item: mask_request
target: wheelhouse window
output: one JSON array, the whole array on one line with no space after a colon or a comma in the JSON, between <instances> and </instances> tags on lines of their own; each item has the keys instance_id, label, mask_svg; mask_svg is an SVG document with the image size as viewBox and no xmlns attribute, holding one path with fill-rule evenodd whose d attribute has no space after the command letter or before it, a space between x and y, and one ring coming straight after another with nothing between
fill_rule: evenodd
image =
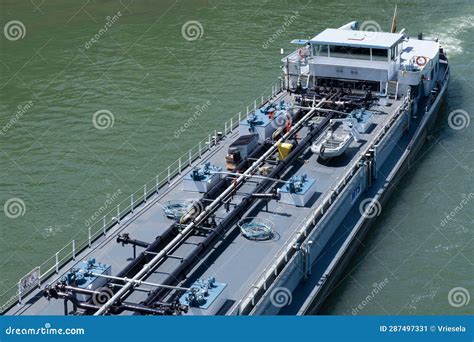
<instances>
[{"instance_id":1,"label":"wheelhouse window","mask_svg":"<svg viewBox=\"0 0 474 342\"><path fill-rule=\"evenodd\" d=\"M359 47L343 46L332 45L331 47L330 45L330 57L341 58L355 59L364 60L370 60L370 49L368 48Z\"/></svg>"},{"instance_id":2,"label":"wheelhouse window","mask_svg":"<svg viewBox=\"0 0 474 342\"><path fill-rule=\"evenodd\" d=\"M398 45L394 45L391 49L376 48L372 48L356 46L328 45L324 44L311 44L312 56L318 56L336 58L379 61L389 62L389 55L392 60L395 60L397 57L399 52L398 49Z\"/></svg>"},{"instance_id":3,"label":"wheelhouse window","mask_svg":"<svg viewBox=\"0 0 474 342\"><path fill-rule=\"evenodd\" d=\"M372 60L375 61L388 61L388 50L386 49L379 49L373 48L372 51Z\"/></svg>"},{"instance_id":4,"label":"wheelhouse window","mask_svg":"<svg viewBox=\"0 0 474 342\"><path fill-rule=\"evenodd\" d=\"M393 47L392 45L391 52L391 60L396 60L398 56L398 45L394 45Z\"/></svg>"},{"instance_id":5,"label":"wheelhouse window","mask_svg":"<svg viewBox=\"0 0 474 342\"><path fill-rule=\"evenodd\" d=\"M313 56L320 56L327 57L328 55L328 45L318 44L313 44L312 46L313 52Z\"/></svg>"}]
</instances>

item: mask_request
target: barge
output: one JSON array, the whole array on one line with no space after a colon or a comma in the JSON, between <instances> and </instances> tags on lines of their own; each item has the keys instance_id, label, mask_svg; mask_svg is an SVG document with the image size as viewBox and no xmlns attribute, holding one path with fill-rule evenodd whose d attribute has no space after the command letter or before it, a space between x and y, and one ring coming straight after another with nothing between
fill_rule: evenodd
<instances>
[{"instance_id":1,"label":"barge","mask_svg":"<svg viewBox=\"0 0 474 342\"><path fill-rule=\"evenodd\" d=\"M357 22L351 22L337 29L327 29L308 40L297 39L298 48L282 60L284 74L272 89L270 96L257 106L227 123L223 132L215 132L187 158L179 159L177 172L170 171L155 182L157 187L145 186L141 197L131 195L128 209L118 208L115 216L104 220L103 227L92 233L84 244L73 241L50 260L49 267L38 266L19 280L17 294L3 310L6 315L286 315L316 314L333 289L347 264L402 176L413 164L430 128L433 124L448 86L450 73L447 57L437 39L410 38L404 31L378 32L359 31Z\"/></svg>"}]
</instances>

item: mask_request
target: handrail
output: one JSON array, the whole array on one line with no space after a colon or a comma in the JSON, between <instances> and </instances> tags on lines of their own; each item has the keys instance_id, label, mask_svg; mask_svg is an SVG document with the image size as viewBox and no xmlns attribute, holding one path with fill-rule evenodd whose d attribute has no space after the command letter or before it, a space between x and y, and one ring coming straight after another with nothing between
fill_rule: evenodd
<instances>
[{"instance_id":1,"label":"handrail","mask_svg":"<svg viewBox=\"0 0 474 342\"><path fill-rule=\"evenodd\" d=\"M87 227L88 235L86 239L81 241L72 240L38 266L40 270L40 276L38 280L39 287L48 278L57 273L68 262L74 259L80 253L86 249L92 247L92 243L101 236L105 236L108 231L116 225L121 223L120 221L140 207L145 207L148 199L154 195L158 194L161 189L167 185L172 183L171 181L194 162L200 158L213 147L217 145L219 139L217 135L221 132L216 129L204 139L200 141L144 185L144 186L120 202L109 211L103 215L102 220L97 220L91 225ZM240 121L259 107L270 101L279 95L283 89L283 85L281 80L271 86L271 93L267 98L264 94L251 103L248 107L244 115L242 111L234 115L228 120L224 122L224 129L221 134L225 137L238 127ZM14 298L19 299L19 292L14 295L0 305L0 313L9 308L13 303L11 303ZM19 287L15 284L3 294L0 297L8 296L8 292L12 292ZM35 289L32 288L21 295L24 296ZM258 107L256 103L261 103ZM249 111L252 107L255 109ZM62 255L66 250L66 254Z\"/></svg>"}]
</instances>

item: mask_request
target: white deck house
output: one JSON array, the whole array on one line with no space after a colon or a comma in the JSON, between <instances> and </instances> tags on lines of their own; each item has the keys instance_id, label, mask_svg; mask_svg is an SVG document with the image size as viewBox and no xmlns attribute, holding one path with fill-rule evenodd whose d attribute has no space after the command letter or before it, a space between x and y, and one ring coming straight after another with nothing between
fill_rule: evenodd
<instances>
[{"instance_id":1,"label":"white deck house","mask_svg":"<svg viewBox=\"0 0 474 342\"><path fill-rule=\"evenodd\" d=\"M388 33L333 29L326 29L315 37L310 40L312 57L309 63L310 74L319 78L332 77L357 80L380 82L387 82L395 77L397 66L399 62L399 46L403 39L403 35Z\"/></svg>"},{"instance_id":2,"label":"white deck house","mask_svg":"<svg viewBox=\"0 0 474 342\"><path fill-rule=\"evenodd\" d=\"M413 39L402 33L374 32L353 30L352 28L358 26L348 24L339 29L328 28L305 43L306 47L299 49L282 59L288 77L286 81L289 88L296 88L299 84L304 87L319 85L327 85L336 80L352 83L355 87L362 82L366 85L370 85L375 91L405 93L409 86L417 86L423 81L425 92L429 92L434 85L434 80L438 70L439 48L439 43L436 41Z\"/></svg>"}]
</instances>

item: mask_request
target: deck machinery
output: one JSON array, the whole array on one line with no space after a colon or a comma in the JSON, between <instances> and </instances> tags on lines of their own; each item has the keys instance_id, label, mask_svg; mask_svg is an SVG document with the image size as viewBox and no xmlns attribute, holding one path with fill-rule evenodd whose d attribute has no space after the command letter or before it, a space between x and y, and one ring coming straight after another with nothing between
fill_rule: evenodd
<instances>
[{"instance_id":1,"label":"deck machinery","mask_svg":"<svg viewBox=\"0 0 474 342\"><path fill-rule=\"evenodd\" d=\"M216 146L175 180L140 212L131 213L113 232L82 252L43 285L24 295L23 303L12 305L6 314L145 315L214 315L297 314L316 313L333 288L344 267L373 221L375 204L382 206L396 183L413 161L435 118L449 80L449 69L446 56L436 40L413 39L402 33L371 32L359 31L355 21L337 29L327 29L310 40L294 40L301 46L283 59L284 77L270 99L239 122L239 129L216 140ZM321 158L310 148L330 132L338 135L350 130L357 131L357 137L331 158Z\"/></svg>"}]
</instances>

